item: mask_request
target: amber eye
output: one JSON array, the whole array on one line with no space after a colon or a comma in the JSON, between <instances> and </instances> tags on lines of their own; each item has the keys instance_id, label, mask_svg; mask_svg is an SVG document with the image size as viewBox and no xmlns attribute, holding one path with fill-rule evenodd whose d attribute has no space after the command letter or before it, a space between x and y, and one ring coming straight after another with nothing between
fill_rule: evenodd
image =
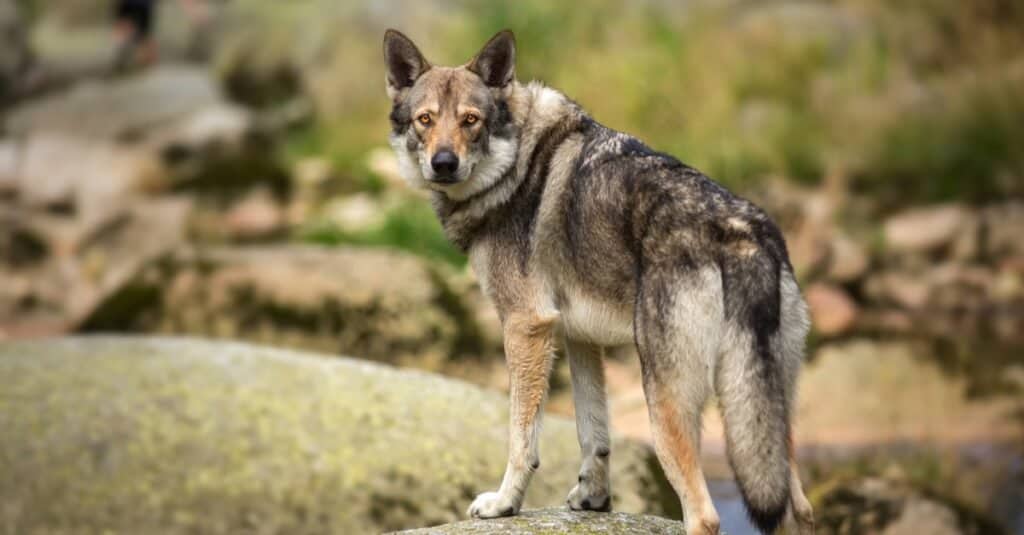
<instances>
[{"instance_id":1,"label":"amber eye","mask_svg":"<svg viewBox=\"0 0 1024 535\"><path fill-rule=\"evenodd\" d=\"M432 120L429 114L425 113L420 115L417 119L419 123L425 126L429 126L431 124Z\"/></svg>"},{"instance_id":2,"label":"amber eye","mask_svg":"<svg viewBox=\"0 0 1024 535\"><path fill-rule=\"evenodd\" d=\"M466 125L470 125L474 124L479 120L478 116L477 116L473 114L467 114L465 118L464 117L464 122Z\"/></svg>"}]
</instances>

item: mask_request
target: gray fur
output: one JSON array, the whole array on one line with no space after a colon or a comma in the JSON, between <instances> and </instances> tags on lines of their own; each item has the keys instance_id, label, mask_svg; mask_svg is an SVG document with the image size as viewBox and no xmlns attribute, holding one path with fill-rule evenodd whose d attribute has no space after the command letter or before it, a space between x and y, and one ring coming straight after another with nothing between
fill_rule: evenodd
<instances>
[{"instance_id":1,"label":"gray fur","mask_svg":"<svg viewBox=\"0 0 1024 535\"><path fill-rule=\"evenodd\" d=\"M513 76L514 43L509 32L497 35L468 67L487 76L460 94L442 98L465 99L486 112L484 131L463 157L487 172L466 171L455 185L436 185L417 163L428 157L406 111L427 100L448 71L430 71L409 88L388 87L394 103L392 141L409 182L432 190L432 203L449 239L467 253L484 289L495 304L509 335L510 324L542 326L555 320L569 345L583 462L580 482L568 498L572 508L601 508L607 495L607 422L602 375L594 364L605 348L634 342L639 352L658 455L681 499L691 533L717 532L718 521L694 456L699 448L701 410L710 394L717 393L726 423L729 455L752 517L765 532L777 526L791 503L800 505L800 531L807 534L810 514L791 463L790 418L808 324L806 310L795 281L782 234L763 211L673 157L654 151L635 138L602 126L563 94L536 83L520 84ZM517 512L530 474L521 461L536 457L535 423L513 423L509 467L504 481L516 484L479 498L470 511L477 517ZM508 354L512 376L549 366L549 355ZM523 389L513 393L513 410L529 416L531 407L514 405L536 397ZM416 64L420 55L402 44L390 47L406 52Z\"/></svg>"}]
</instances>

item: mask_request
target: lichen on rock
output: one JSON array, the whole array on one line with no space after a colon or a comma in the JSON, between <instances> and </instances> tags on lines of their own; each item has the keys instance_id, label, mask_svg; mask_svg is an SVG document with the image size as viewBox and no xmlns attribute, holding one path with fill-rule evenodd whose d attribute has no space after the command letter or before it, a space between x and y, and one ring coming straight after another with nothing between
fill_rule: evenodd
<instances>
[{"instance_id":1,"label":"lichen on rock","mask_svg":"<svg viewBox=\"0 0 1024 535\"><path fill-rule=\"evenodd\" d=\"M550 535L629 535L638 534L661 535L682 535L686 533L681 522L649 515L636 515L620 513L579 512L555 508L525 511L514 517L482 520L469 520L440 526L402 531L400 535L444 535L453 534L479 535L499 533L514 535L539 534Z\"/></svg>"},{"instance_id":2,"label":"lichen on rock","mask_svg":"<svg viewBox=\"0 0 1024 535\"><path fill-rule=\"evenodd\" d=\"M507 400L501 395L456 380L356 360L234 343L172 338L76 337L0 344L0 376L7 378L0 394L0 522L17 533L196 533L366 533L444 524L460 520L473 495L497 486L506 460ZM678 507L649 446L617 439L612 451L613 504L618 511L679 517ZM573 422L548 417L541 438L542 465L527 495L526 507L561 505L577 476L579 457Z\"/></svg>"}]
</instances>

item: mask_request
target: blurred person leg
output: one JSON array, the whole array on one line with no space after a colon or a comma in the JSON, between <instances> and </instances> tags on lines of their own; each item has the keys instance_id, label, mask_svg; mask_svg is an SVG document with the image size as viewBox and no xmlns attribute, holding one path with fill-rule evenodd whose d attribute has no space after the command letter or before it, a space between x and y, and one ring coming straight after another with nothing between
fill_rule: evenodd
<instances>
[{"instance_id":1,"label":"blurred person leg","mask_svg":"<svg viewBox=\"0 0 1024 535\"><path fill-rule=\"evenodd\" d=\"M191 27L191 31L185 57L190 61L199 62L206 61L209 57L217 19L218 3L207 0L178 0Z\"/></svg>"},{"instance_id":2,"label":"blurred person leg","mask_svg":"<svg viewBox=\"0 0 1024 535\"><path fill-rule=\"evenodd\" d=\"M156 44L152 37L153 18L156 0L117 0L115 7L115 30L118 43L113 64L114 72L123 72L137 65L149 65L157 61L158 53Z\"/></svg>"}]
</instances>

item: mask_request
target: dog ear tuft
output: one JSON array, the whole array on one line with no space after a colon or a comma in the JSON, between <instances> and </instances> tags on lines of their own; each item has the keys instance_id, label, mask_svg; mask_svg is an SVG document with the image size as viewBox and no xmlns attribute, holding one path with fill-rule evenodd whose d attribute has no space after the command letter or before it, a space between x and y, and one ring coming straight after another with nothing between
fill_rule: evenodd
<instances>
[{"instance_id":1,"label":"dog ear tuft","mask_svg":"<svg viewBox=\"0 0 1024 535\"><path fill-rule=\"evenodd\" d=\"M430 68L430 65L413 42L401 32L389 28L385 33L383 45L384 54L387 70L387 82L389 90L396 91L412 86L419 77Z\"/></svg>"},{"instance_id":2,"label":"dog ear tuft","mask_svg":"<svg viewBox=\"0 0 1024 535\"><path fill-rule=\"evenodd\" d=\"M515 77L515 59L516 51L515 38L511 30L504 30L499 32L489 40L469 64L468 69L480 76L489 87L506 87Z\"/></svg>"}]
</instances>

